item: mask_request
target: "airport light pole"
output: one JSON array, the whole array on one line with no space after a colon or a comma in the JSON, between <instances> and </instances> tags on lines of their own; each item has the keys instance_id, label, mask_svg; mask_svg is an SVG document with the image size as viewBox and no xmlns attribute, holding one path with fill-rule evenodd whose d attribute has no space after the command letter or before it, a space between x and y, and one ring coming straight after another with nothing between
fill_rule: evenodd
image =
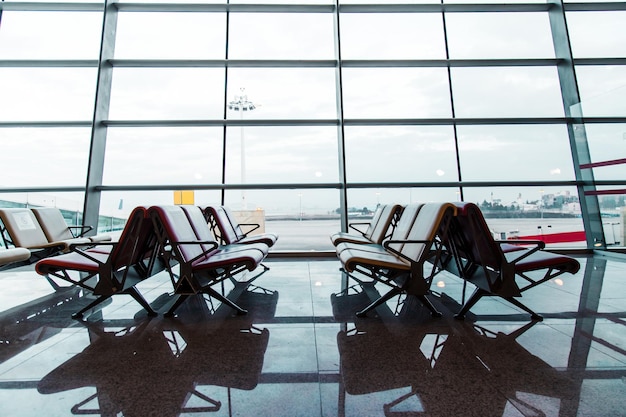
<instances>
[{"instance_id":1,"label":"airport light pole","mask_svg":"<svg viewBox=\"0 0 626 417\"><path fill-rule=\"evenodd\" d=\"M250 100L249 102L247 95L243 94L246 88L240 88L242 95L235 95L235 99L228 104L228 108L231 110L238 111L240 115L240 120L243 120L243 116L244 112L255 110L256 106ZM244 127L241 123L240 129L241 151L241 183L245 185L245 173L246 169L245 164L245 148ZM242 205L243 210L247 210L247 204L245 190L242 189L241 193Z\"/></svg>"}]
</instances>

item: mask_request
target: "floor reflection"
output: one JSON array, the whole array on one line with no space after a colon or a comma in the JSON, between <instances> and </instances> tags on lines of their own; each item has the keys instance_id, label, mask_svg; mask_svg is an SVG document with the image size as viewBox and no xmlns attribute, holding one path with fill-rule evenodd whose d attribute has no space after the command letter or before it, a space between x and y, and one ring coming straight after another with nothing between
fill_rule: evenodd
<instances>
[{"instance_id":1,"label":"floor reflection","mask_svg":"<svg viewBox=\"0 0 626 417\"><path fill-rule=\"evenodd\" d=\"M42 378L37 387L39 394L53 394L88 386L96 388L96 392L71 407L71 414L119 415L128 416L175 416L186 413L204 413L218 411L229 403L229 397L212 398L195 387L209 385L241 390L253 390L258 384L270 335L269 329L255 326L252 322L260 316L267 317L275 308L279 293L255 287L241 294L238 301L252 309L252 313L227 321L220 319L219 308L213 312L210 304L200 296L190 299L187 308L175 319L151 318L122 328L109 328L105 322L84 322L91 342L87 348ZM96 399L98 408L90 408Z\"/></svg>"},{"instance_id":2,"label":"floor reflection","mask_svg":"<svg viewBox=\"0 0 626 417\"><path fill-rule=\"evenodd\" d=\"M79 291L53 292L37 273L22 268L18 273L0 273L0 415L7 416L73 415L116 416L177 416L200 415L225 416L487 416L508 417L531 416L626 416L626 331L626 261L600 256L581 258L582 271L560 282L549 282L524 294L524 302L543 315L543 322L531 322L528 314L494 298L482 300L462 322L453 318L471 289L450 275L438 276L431 300L445 316L437 319L412 297L395 297L364 319L353 314L379 295L379 287L347 280L335 260L314 259L304 260L282 259L268 260L269 271L249 284L225 283L223 293L249 311L247 316L237 316L231 309L203 296L193 296L178 308L176 317L150 317L128 296L115 297L80 321L71 319L71 313L91 300ZM146 281L141 290L156 311L165 312L173 300L168 276Z\"/></svg>"}]
</instances>

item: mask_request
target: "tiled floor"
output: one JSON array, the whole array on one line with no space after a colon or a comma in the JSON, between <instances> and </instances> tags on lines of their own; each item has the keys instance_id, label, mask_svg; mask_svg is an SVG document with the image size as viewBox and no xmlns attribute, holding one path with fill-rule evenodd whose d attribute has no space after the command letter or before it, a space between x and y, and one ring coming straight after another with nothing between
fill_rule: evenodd
<instances>
[{"instance_id":1,"label":"tiled floor","mask_svg":"<svg viewBox=\"0 0 626 417\"><path fill-rule=\"evenodd\" d=\"M242 285L224 288L231 298L250 310L248 316L234 316L229 308L209 304L198 298L187 300L175 318L149 318L130 296L119 295L81 322L69 316L91 299L71 288L57 293L29 267L0 272L0 416L194 416L585 416L626 416L626 261L598 256L579 259L583 268L574 276L563 276L562 285L550 282L524 293L523 302L544 316L543 322L531 322L528 315L497 299L482 299L463 322L451 318L462 297L463 284L456 278L442 274L437 277L433 301L445 317L432 319L413 299L395 298L369 318L357 319L353 313L369 302L367 292L341 294L343 279L336 259L267 260L270 270L255 280L247 290ZM160 312L167 310L171 285L165 275L146 280L139 289Z\"/></svg>"}]
</instances>

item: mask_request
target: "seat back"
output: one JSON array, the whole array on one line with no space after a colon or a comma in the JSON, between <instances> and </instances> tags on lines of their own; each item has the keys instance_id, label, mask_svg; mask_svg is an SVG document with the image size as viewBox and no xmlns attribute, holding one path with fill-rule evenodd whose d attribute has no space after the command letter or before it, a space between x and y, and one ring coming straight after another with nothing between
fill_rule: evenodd
<instances>
[{"instance_id":1,"label":"seat back","mask_svg":"<svg viewBox=\"0 0 626 417\"><path fill-rule=\"evenodd\" d=\"M422 203L415 203L407 205L404 209L390 237L389 241L406 240L419 212L424 204ZM393 243L390 245L395 251L401 252L404 244L398 243Z\"/></svg>"},{"instance_id":2,"label":"seat back","mask_svg":"<svg viewBox=\"0 0 626 417\"><path fill-rule=\"evenodd\" d=\"M75 238L68 226L61 212L58 208L48 207L41 207L39 208L31 208L31 210L37 219L49 242L56 242Z\"/></svg>"},{"instance_id":3,"label":"seat back","mask_svg":"<svg viewBox=\"0 0 626 417\"><path fill-rule=\"evenodd\" d=\"M205 253L203 245L199 244L177 244L180 242L194 242L198 241L196 234L185 212L180 206L168 205L162 205L149 207L149 214L152 220L159 240L161 245L171 245L178 259L182 263L188 263L198 257L202 259L209 255Z\"/></svg>"},{"instance_id":4,"label":"seat back","mask_svg":"<svg viewBox=\"0 0 626 417\"><path fill-rule=\"evenodd\" d=\"M426 203L420 209L406 237L406 241L416 241L424 243L407 243L402 246L401 253L408 258L420 263L428 256L435 240L438 236L440 238L447 233L448 225L456 212L456 207L450 203Z\"/></svg>"},{"instance_id":5,"label":"seat back","mask_svg":"<svg viewBox=\"0 0 626 417\"><path fill-rule=\"evenodd\" d=\"M399 212L402 208L402 206L395 204L389 204L378 207L369 226L364 234L367 237L374 243L381 244L388 235L390 227L396 218Z\"/></svg>"},{"instance_id":6,"label":"seat back","mask_svg":"<svg viewBox=\"0 0 626 417\"><path fill-rule=\"evenodd\" d=\"M202 245L203 250L206 251L211 249L211 243L217 243L217 242L210 228L200 207L193 205L180 205L193 229L197 240L208 243Z\"/></svg>"},{"instance_id":7,"label":"seat back","mask_svg":"<svg viewBox=\"0 0 626 417\"><path fill-rule=\"evenodd\" d=\"M239 224L234 214L230 208L226 206L222 207L227 216L229 222L236 237L236 241L242 239L246 237L246 233L244 233Z\"/></svg>"},{"instance_id":8,"label":"seat back","mask_svg":"<svg viewBox=\"0 0 626 417\"><path fill-rule=\"evenodd\" d=\"M213 231L221 240L225 244L231 244L236 242L244 236L240 233L241 229L238 232L236 227L233 224L231 220L232 214L229 209L223 206L208 206L205 210L205 215L212 223Z\"/></svg>"},{"instance_id":9,"label":"seat back","mask_svg":"<svg viewBox=\"0 0 626 417\"><path fill-rule=\"evenodd\" d=\"M3 237L5 244L10 243L17 247L29 248L40 247L49 243L44 231L31 210L27 208L0 208L0 219L4 225L2 231Z\"/></svg>"},{"instance_id":10,"label":"seat back","mask_svg":"<svg viewBox=\"0 0 626 417\"><path fill-rule=\"evenodd\" d=\"M458 202L454 203L457 208L457 216L455 220L456 226L453 238L455 247L459 255L463 257L468 261L482 266L492 270L499 271L507 261L499 245L495 241L480 209L476 204L468 202Z\"/></svg>"},{"instance_id":11,"label":"seat back","mask_svg":"<svg viewBox=\"0 0 626 417\"><path fill-rule=\"evenodd\" d=\"M109 257L109 261L113 270L119 270L131 266L139 265L153 256L156 249L156 241L151 221L148 215L147 208L143 206L138 206L133 209L121 234L117 243L113 248Z\"/></svg>"}]
</instances>

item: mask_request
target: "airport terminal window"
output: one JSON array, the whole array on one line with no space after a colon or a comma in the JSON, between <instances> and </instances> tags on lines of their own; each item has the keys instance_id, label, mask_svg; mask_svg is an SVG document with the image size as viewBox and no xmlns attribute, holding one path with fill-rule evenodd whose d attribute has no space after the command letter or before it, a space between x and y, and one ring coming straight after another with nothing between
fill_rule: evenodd
<instances>
[{"instance_id":1,"label":"airport terminal window","mask_svg":"<svg viewBox=\"0 0 626 417\"><path fill-rule=\"evenodd\" d=\"M626 157L626 124L590 124L585 125L585 130L591 157L591 161L597 162L608 161ZM599 167L592 171L596 180L623 180L626 172L624 164L618 164Z\"/></svg>"},{"instance_id":2,"label":"airport terminal window","mask_svg":"<svg viewBox=\"0 0 626 417\"><path fill-rule=\"evenodd\" d=\"M226 135L226 184L257 183L336 183L338 179L338 144L336 127L330 126L266 127L247 126L243 127L228 127ZM241 135L244 135L244 160L245 174L242 182Z\"/></svg>"},{"instance_id":3,"label":"airport terminal window","mask_svg":"<svg viewBox=\"0 0 626 417\"><path fill-rule=\"evenodd\" d=\"M395 182L428 181L432 182L457 181L456 157L453 127L446 126L346 126L345 131L346 153L352 156L346 161L347 181L352 182Z\"/></svg>"},{"instance_id":4,"label":"airport terminal window","mask_svg":"<svg viewBox=\"0 0 626 417\"><path fill-rule=\"evenodd\" d=\"M447 72L445 68L344 68L343 73L343 83L344 117L349 118L416 118L451 117L450 97Z\"/></svg>"},{"instance_id":5,"label":"airport terminal window","mask_svg":"<svg viewBox=\"0 0 626 417\"><path fill-rule=\"evenodd\" d=\"M331 68L233 68L228 70L228 104L238 96L246 95L248 100L255 104L255 109L251 112L244 112L243 119L337 119L335 88L335 70ZM237 111L229 111L226 116L230 119L240 119L242 115Z\"/></svg>"},{"instance_id":6,"label":"airport terminal window","mask_svg":"<svg viewBox=\"0 0 626 417\"><path fill-rule=\"evenodd\" d=\"M115 68L113 72L113 78L111 90L110 119L114 120L137 119L157 120L178 119L222 119L224 112L224 69L214 68Z\"/></svg>"},{"instance_id":7,"label":"airport terminal window","mask_svg":"<svg viewBox=\"0 0 626 417\"><path fill-rule=\"evenodd\" d=\"M0 32L0 59L98 59L100 44L100 39L102 20L102 13L88 12L58 12L36 11L2 11L2 28Z\"/></svg>"},{"instance_id":8,"label":"airport terminal window","mask_svg":"<svg viewBox=\"0 0 626 417\"><path fill-rule=\"evenodd\" d=\"M595 11L591 12L568 12L566 16L572 51L574 58L622 57L626 56L626 34L623 30L623 24L626 19L626 11L620 11L602 12Z\"/></svg>"},{"instance_id":9,"label":"airport terminal window","mask_svg":"<svg viewBox=\"0 0 626 417\"><path fill-rule=\"evenodd\" d=\"M90 128L86 127L72 128L68 127L58 128L38 128L34 127L16 128L0 128L0 166L7 168L11 167L13 171L5 170L0 187L27 187L36 184L40 186L84 186L89 151L90 137ZM15 171L16 167L24 167L25 156L28 158L28 169L21 169ZM3 199L0 193L0 200Z\"/></svg>"},{"instance_id":10,"label":"airport terminal window","mask_svg":"<svg viewBox=\"0 0 626 417\"><path fill-rule=\"evenodd\" d=\"M608 116L623 117L626 109L626 86L624 80L626 80L626 66L616 66L609 65L605 66L577 66L576 71L581 100L582 111L583 117L595 116L599 117Z\"/></svg>"},{"instance_id":11,"label":"airport terminal window","mask_svg":"<svg viewBox=\"0 0 626 417\"><path fill-rule=\"evenodd\" d=\"M449 45L450 59L470 59L539 58L554 58L554 50L551 37L550 22L546 13L451 13L446 16L446 26Z\"/></svg>"},{"instance_id":12,"label":"airport terminal window","mask_svg":"<svg viewBox=\"0 0 626 417\"><path fill-rule=\"evenodd\" d=\"M6 0L0 4L0 141L4 142L0 161L7 169L25 148L34 162L27 176L10 180L6 187L30 187L40 195L62 196L54 187L68 187L85 192L89 208L99 201L103 215L123 218L134 205L171 204L176 191L191 187L198 204L223 202L237 209L261 209L270 216L325 216L342 207L344 218L327 219L338 230L352 207L373 207L382 202L405 203L430 200L517 201L521 192L525 208L547 216L555 215L557 199L583 216L591 234L602 221L594 205L595 194L582 194L584 170L573 164L575 160L598 162L623 157L626 110L623 18L626 12L609 1L565 2L563 15L542 0L420 0L202 0L195 2L156 0L122 1L103 9L104 1L29 2ZM622 165L593 168L602 215L614 215L624 183ZM281 250L310 250L313 235L324 240L316 250L329 249L326 233L320 228L285 229L294 236L281 237ZM52 157L59 176L46 175L46 162ZM569 115L573 108L587 120L575 125ZM245 134L245 172L242 176L241 133ZM0 199L23 194L0 191ZM233 104L246 99L246 112ZM585 137L568 127L585 128ZM104 46L103 62L99 62L102 42ZM580 232L582 218L573 227ZM106 143L106 153L97 145Z\"/></svg>"},{"instance_id":13,"label":"airport terminal window","mask_svg":"<svg viewBox=\"0 0 626 417\"><path fill-rule=\"evenodd\" d=\"M457 131L459 140L460 164L463 180L472 181L487 181L492 178L496 171L498 181L570 181L575 179L568 135L565 125L480 125L478 126L458 126Z\"/></svg>"},{"instance_id":14,"label":"airport terminal window","mask_svg":"<svg viewBox=\"0 0 626 417\"><path fill-rule=\"evenodd\" d=\"M353 188L348 191L348 208L352 210L366 207L370 209L376 207L380 204L391 204L395 203L404 205L415 203L422 203L432 201L460 201L460 195L459 189L455 187L427 187L423 187L389 188Z\"/></svg>"},{"instance_id":15,"label":"airport terminal window","mask_svg":"<svg viewBox=\"0 0 626 417\"><path fill-rule=\"evenodd\" d=\"M560 92L559 81L555 67L477 67L473 68L452 68L452 86L456 116L461 117L554 117L563 116L563 106Z\"/></svg>"},{"instance_id":16,"label":"airport terminal window","mask_svg":"<svg viewBox=\"0 0 626 417\"><path fill-rule=\"evenodd\" d=\"M105 158L103 185L171 184L217 184L221 183L222 149L223 128L215 127L115 127L108 130ZM171 147L175 142L175 148Z\"/></svg>"},{"instance_id":17,"label":"airport terminal window","mask_svg":"<svg viewBox=\"0 0 626 417\"><path fill-rule=\"evenodd\" d=\"M333 23L333 15L328 13L230 13L229 24L229 59L308 59L334 59Z\"/></svg>"},{"instance_id":18,"label":"airport terminal window","mask_svg":"<svg viewBox=\"0 0 626 417\"><path fill-rule=\"evenodd\" d=\"M8 68L0 68L0 121L92 121L93 114L97 68Z\"/></svg>"},{"instance_id":19,"label":"airport terminal window","mask_svg":"<svg viewBox=\"0 0 626 417\"><path fill-rule=\"evenodd\" d=\"M443 22L440 14L430 13L423 14L413 13L362 13L347 13L340 16L341 41L341 55L343 59L446 59L445 50Z\"/></svg>"},{"instance_id":20,"label":"airport terminal window","mask_svg":"<svg viewBox=\"0 0 626 417\"><path fill-rule=\"evenodd\" d=\"M144 59L223 59L225 55L225 39L226 17L225 13L162 13L124 12L119 14L118 18L116 35L115 58Z\"/></svg>"}]
</instances>

